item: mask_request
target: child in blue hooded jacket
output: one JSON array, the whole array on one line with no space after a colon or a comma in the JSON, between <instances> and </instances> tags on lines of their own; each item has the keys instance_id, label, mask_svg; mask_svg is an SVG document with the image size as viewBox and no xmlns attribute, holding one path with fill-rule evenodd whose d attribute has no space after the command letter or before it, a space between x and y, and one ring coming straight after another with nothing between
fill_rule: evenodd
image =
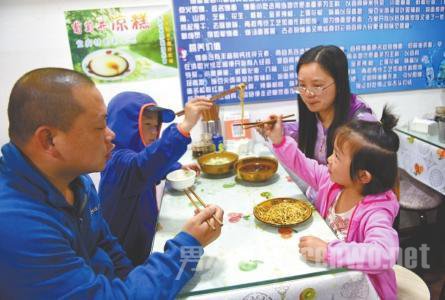
<instances>
[{"instance_id":1,"label":"child in blue hooded jacket","mask_svg":"<svg viewBox=\"0 0 445 300\"><path fill-rule=\"evenodd\" d=\"M143 263L149 255L157 223L158 211L155 186L170 172L182 167L177 161L185 153L187 146L191 141L189 131L198 122L200 112L210 108L212 104L205 98L197 98L190 101L186 104L184 121L178 125L173 124L166 128L159 139L161 124L173 121L175 117L174 111L157 106L156 102L148 95L137 92L124 92L113 97L108 106L107 126L116 133L114 141L115 146L111 157L102 173L99 188L99 193L102 203L103 214L109 225L112 233L116 236L132 261L135 265ZM191 165L185 168L198 168Z\"/></svg>"}]
</instances>

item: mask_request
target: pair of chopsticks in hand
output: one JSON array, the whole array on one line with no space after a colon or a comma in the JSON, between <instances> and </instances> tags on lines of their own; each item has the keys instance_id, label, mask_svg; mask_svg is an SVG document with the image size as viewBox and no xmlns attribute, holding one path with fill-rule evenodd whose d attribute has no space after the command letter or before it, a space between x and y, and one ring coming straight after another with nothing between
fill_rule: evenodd
<instances>
[{"instance_id":1,"label":"pair of chopsticks in hand","mask_svg":"<svg viewBox=\"0 0 445 300\"><path fill-rule=\"evenodd\" d=\"M234 124L234 126L244 126L244 129L247 129L255 127L262 127L267 124L275 124L276 122L276 120L269 120L267 121L260 121L248 123L242 123ZM297 120L295 119L288 119L291 117L295 116L295 114L289 114L291 115L286 115L282 117L283 122L294 122Z\"/></svg>"},{"instance_id":2,"label":"pair of chopsticks in hand","mask_svg":"<svg viewBox=\"0 0 445 300\"><path fill-rule=\"evenodd\" d=\"M207 206L203 200L190 188L188 188L184 190L184 192L189 199L190 201L195 207L199 212L200 210L200 209L196 203L192 196L194 196L197 201L204 207L206 207ZM218 219L213 215L212 218L218 223L222 226L223 225L222 221ZM212 230L216 230L216 229L207 219L206 221L207 223Z\"/></svg>"},{"instance_id":3,"label":"pair of chopsticks in hand","mask_svg":"<svg viewBox=\"0 0 445 300\"><path fill-rule=\"evenodd\" d=\"M214 101L224 97L239 90L242 90L246 88L246 84L244 83L240 83L240 84L227 90L221 92L217 94L210 97L209 101L213 102ZM175 114L177 117L181 116L185 114L185 111L183 110L180 111L175 113Z\"/></svg>"}]
</instances>

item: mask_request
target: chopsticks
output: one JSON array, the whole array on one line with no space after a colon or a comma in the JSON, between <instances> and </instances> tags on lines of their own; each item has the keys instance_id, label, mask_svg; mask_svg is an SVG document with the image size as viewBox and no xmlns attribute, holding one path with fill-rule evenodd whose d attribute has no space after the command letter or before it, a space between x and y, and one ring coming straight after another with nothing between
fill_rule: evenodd
<instances>
[{"instance_id":1,"label":"chopsticks","mask_svg":"<svg viewBox=\"0 0 445 300\"><path fill-rule=\"evenodd\" d=\"M194 196L197 201L204 207L206 207L207 206L203 200L190 188L188 188L184 190L184 192L189 199L190 201L195 207L199 212L200 210L200 209L196 203L192 196ZM223 223L213 215L212 218L218 223L219 223L222 227ZM216 230L216 229L207 219L206 221L207 223L212 230Z\"/></svg>"},{"instance_id":2,"label":"chopsticks","mask_svg":"<svg viewBox=\"0 0 445 300\"><path fill-rule=\"evenodd\" d=\"M217 94L212 96L209 100L213 102L214 101L232 93L245 88L246 86L246 84L245 83L241 83L241 84ZM183 110L180 111L175 113L175 115L179 117L180 116L184 115L185 111Z\"/></svg>"},{"instance_id":3,"label":"chopsticks","mask_svg":"<svg viewBox=\"0 0 445 300\"><path fill-rule=\"evenodd\" d=\"M262 121L247 123L238 123L233 125L236 126L245 126L244 129L247 129L255 127L260 127L265 125L266 124L275 124L276 122L276 120L270 120L266 121ZM294 114L289 114L291 115L286 115L282 117L283 122L294 122L297 120L295 119L287 119L296 115Z\"/></svg>"}]
</instances>

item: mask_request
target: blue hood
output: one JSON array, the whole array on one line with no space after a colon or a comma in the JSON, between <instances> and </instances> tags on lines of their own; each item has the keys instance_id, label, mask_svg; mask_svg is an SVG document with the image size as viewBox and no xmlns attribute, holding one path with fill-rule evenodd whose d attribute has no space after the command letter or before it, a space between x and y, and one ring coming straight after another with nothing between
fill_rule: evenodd
<instances>
[{"instance_id":1,"label":"blue hood","mask_svg":"<svg viewBox=\"0 0 445 300\"><path fill-rule=\"evenodd\" d=\"M143 93L135 92L122 92L113 97L108 105L108 113L107 124L109 128L115 132L116 136L114 143L116 146L115 150L122 149L130 149L139 153L144 147L139 130L139 120L143 108L150 106L155 111L159 111L163 122L166 123L173 121L175 117L175 113L171 110L157 106L157 103L149 96Z\"/></svg>"}]
</instances>

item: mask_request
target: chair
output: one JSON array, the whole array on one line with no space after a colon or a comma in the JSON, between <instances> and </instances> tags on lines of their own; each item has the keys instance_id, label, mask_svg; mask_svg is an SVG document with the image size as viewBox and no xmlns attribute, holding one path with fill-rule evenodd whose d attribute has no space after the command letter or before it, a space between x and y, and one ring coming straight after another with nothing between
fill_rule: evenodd
<instances>
[{"instance_id":1,"label":"chair","mask_svg":"<svg viewBox=\"0 0 445 300\"><path fill-rule=\"evenodd\" d=\"M417 213L420 225L416 227L414 231L410 230L400 230L400 211L394 222L394 227L398 232L400 240L400 247L403 248L413 245L417 247L425 243L430 247L431 251L428 257L429 264L434 267L440 266L443 253L443 242L441 242L442 231L445 230L441 227L445 220L441 220L444 206L442 206L444 197L439 193L415 179L404 171L399 169L399 175L398 186L396 185L395 191L398 195L400 210L412 211ZM428 226L427 212L438 208L437 218L436 216L437 223L434 227ZM419 263L415 268L415 272L421 276L429 271L423 268Z\"/></svg>"},{"instance_id":2,"label":"chair","mask_svg":"<svg viewBox=\"0 0 445 300\"><path fill-rule=\"evenodd\" d=\"M420 277L410 270L399 265L395 265L393 268L395 272L397 285L397 291L398 299L401 300L409 299L410 300L414 299L419 300L430 300L430 292L426 284Z\"/></svg>"},{"instance_id":3,"label":"chair","mask_svg":"<svg viewBox=\"0 0 445 300\"><path fill-rule=\"evenodd\" d=\"M438 208L442 203L443 196L439 193L410 176L406 171L399 169L399 174L400 180L398 189L400 209L417 212L419 219L420 227L420 233L425 233L427 229L427 221L426 214L427 212ZM400 213L396 218L394 226L397 231L399 231L400 221Z\"/></svg>"}]
</instances>

